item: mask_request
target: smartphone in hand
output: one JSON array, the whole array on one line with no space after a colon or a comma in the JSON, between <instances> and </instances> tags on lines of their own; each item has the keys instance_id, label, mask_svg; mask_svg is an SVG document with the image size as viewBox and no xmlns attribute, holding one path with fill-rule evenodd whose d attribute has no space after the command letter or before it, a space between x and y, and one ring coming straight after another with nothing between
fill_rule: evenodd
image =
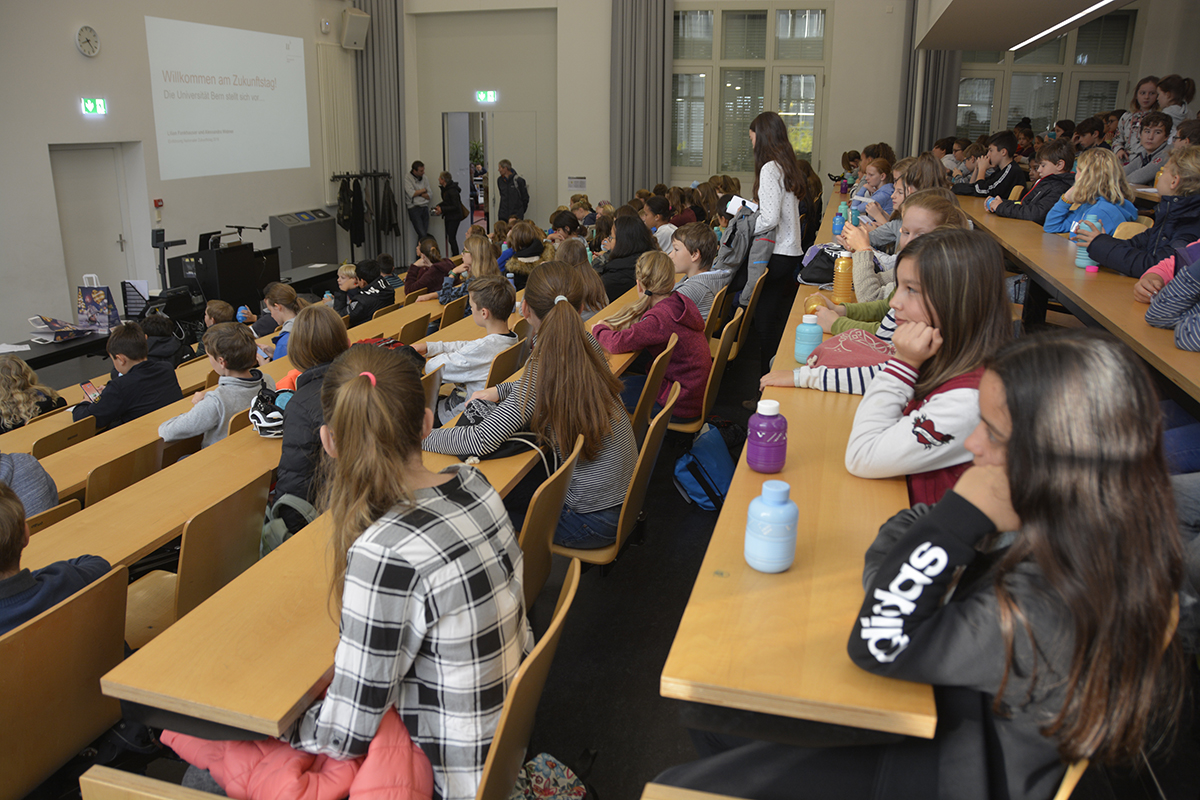
<instances>
[{"instance_id":1,"label":"smartphone in hand","mask_svg":"<svg viewBox=\"0 0 1200 800\"><path fill-rule=\"evenodd\" d=\"M80 384L83 391L89 402L97 402L101 394L101 390L97 389L91 381L87 381Z\"/></svg>"}]
</instances>

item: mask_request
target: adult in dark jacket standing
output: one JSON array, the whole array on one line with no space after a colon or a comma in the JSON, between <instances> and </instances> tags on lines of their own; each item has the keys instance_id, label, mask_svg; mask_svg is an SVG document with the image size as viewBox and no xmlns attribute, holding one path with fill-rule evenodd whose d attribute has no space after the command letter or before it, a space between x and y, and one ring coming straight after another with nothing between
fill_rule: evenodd
<instances>
[{"instance_id":1,"label":"adult in dark jacket standing","mask_svg":"<svg viewBox=\"0 0 1200 800\"><path fill-rule=\"evenodd\" d=\"M1048 214L1060 197L1074 185L1075 177L1073 170L1075 157L1074 148L1068 138L1053 140L1040 148L1036 156L1041 160L1037 167L1038 181L1017 201L996 197L989 197L985 202L987 209L999 216L1030 221L1044 225Z\"/></svg>"},{"instance_id":2,"label":"adult in dark jacket standing","mask_svg":"<svg viewBox=\"0 0 1200 800\"><path fill-rule=\"evenodd\" d=\"M529 204L529 196L526 181L515 172L509 159L499 161L498 168L500 176L496 182L500 200L497 215L499 220L507 221L512 217L523 219Z\"/></svg>"},{"instance_id":3,"label":"adult in dark jacket standing","mask_svg":"<svg viewBox=\"0 0 1200 800\"><path fill-rule=\"evenodd\" d=\"M1200 146L1190 146L1173 152L1155 186L1161 199L1154 212L1154 225L1128 240L1116 240L1106 231L1096 232L1083 223L1076 231L1075 240L1082 246L1087 247L1089 256L1102 266L1138 279L1151 267L1180 248L1200 238Z\"/></svg>"},{"instance_id":4,"label":"adult in dark jacket standing","mask_svg":"<svg viewBox=\"0 0 1200 800\"><path fill-rule=\"evenodd\" d=\"M337 312L322 303L304 307L296 317L289 341L289 357L296 368L302 370L296 381L296 391L284 408L282 448L277 474L275 498L289 494L311 502L316 500L313 483L322 450L319 431L324 422L320 395L323 378L331 362L349 347L347 330ZM305 525L304 517L289 508L281 506L281 516L291 534Z\"/></svg>"},{"instance_id":5,"label":"adult in dark jacket standing","mask_svg":"<svg viewBox=\"0 0 1200 800\"><path fill-rule=\"evenodd\" d=\"M448 248L451 257L458 255L460 251L457 240L457 229L464 218L460 187L453 179L452 174L444 170L438 178L441 194L441 201L435 208L435 213L443 218Z\"/></svg>"},{"instance_id":6,"label":"adult in dark jacket standing","mask_svg":"<svg viewBox=\"0 0 1200 800\"><path fill-rule=\"evenodd\" d=\"M599 271L610 303L636 285L635 269L638 258L645 252L658 249L658 245L652 233L638 217L626 216L615 219L613 223L613 233L615 240L609 260L600 267Z\"/></svg>"}]
</instances>

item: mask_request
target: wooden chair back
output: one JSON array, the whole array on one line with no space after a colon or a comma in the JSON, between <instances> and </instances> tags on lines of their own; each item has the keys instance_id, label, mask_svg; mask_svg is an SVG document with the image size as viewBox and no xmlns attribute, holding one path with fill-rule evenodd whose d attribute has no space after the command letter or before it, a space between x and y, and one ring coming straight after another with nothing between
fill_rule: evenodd
<instances>
[{"instance_id":1,"label":"wooden chair back","mask_svg":"<svg viewBox=\"0 0 1200 800\"><path fill-rule=\"evenodd\" d=\"M726 299L728 292L728 284L719 290L714 298L705 323L705 337L710 339L722 321Z\"/></svg>"},{"instance_id":2,"label":"wooden chair back","mask_svg":"<svg viewBox=\"0 0 1200 800\"><path fill-rule=\"evenodd\" d=\"M232 494L194 516L184 525L177 577L175 601L176 619L180 618L258 561L263 518L271 482L271 472L267 471L249 482Z\"/></svg>"},{"instance_id":3,"label":"wooden chair back","mask_svg":"<svg viewBox=\"0 0 1200 800\"><path fill-rule=\"evenodd\" d=\"M742 321L739 327L736 340L728 357L729 360L734 360L743 348L754 317L759 300L765 285L766 272L764 272L756 282L746 307Z\"/></svg>"},{"instance_id":4,"label":"wooden chair back","mask_svg":"<svg viewBox=\"0 0 1200 800\"><path fill-rule=\"evenodd\" d=\"M247 408L231 417L227 426L227 435L232 435L243 429L251 426L250 417L250 409Z\"/></svg>"},{"instance_id":5,"label":"wooden chair back","mask_svg":"<svg viewBox=\"0 0 1200 800\"><path fill-rule=\"evenodd\" d=\"M82 797L86 800L213 800L211 794L147 776L99 765L95 765L80 777L79 781Z\"/></svg>"},{"instance_id":6,"label":"wooden chair back","mask_svg":"<svg viewBox=\"0 0 1200 800\"><path fill-rule=\"evenodd\" d=\"M35 417L26 424L32 424L39 421L42 421L61 413L72 410L70 405L65 405L46 412L42 413Z\"/></svg>"},{"instance_id":7,"label":"wooden chair back","mask_svg":"<svg viewBox=\"0 0 1200 800\"><path fill-rule=\"evenodd\" d=\"M1153 226L1154 222L1154 218L1146 215L1138 215L1137 221L1145 227L1148 228Z\"/></svg>"},{"instance_id":8,"label":"wooden chair back","mask_svg":"<svg viewBox=\"0 0 1200 800\"><path fill-rule=\"evenodd\" d=\"M1146 230L1146 228L1138 222L1134 221L1126 221L1119 224L1116 229L1112 233L1113 239L1130 239Z\"/></svg>"},{"instance_id":9,"label":"wooden chair back","mask_svg":"<svg viewBox=\"0 0 1200 800\"><path fill-rule=\"evenodd\" d=\"M460 297L452 301L444 306L442 315L439 325L439 330L444 330L449 326L461 320L465 317L465 309L469 299L468 295L465 294Z\"/></svg>"},{"instance_id":10,"label":"wooden chair back","mask_svg":"<svg viewBox=\"0 0 1200 800\"><path fill-rule=\"evenodd\" d=\"M426 408L434 410L439 396L439 391L441 383L440 377L443 367L439 366L432 372L423 375L421 380L424 392L425 402Z\"/></svg>"},{"instance_id":11,"label":"wooden chair back","mask_svg":"<svg viewBox=\"0 0 1200 800\"><path fill-rule=\"evenodd\" d=\"M1025 190L1025 186L1014 186L1010 191L1008 199L1011 201L1016 201L1020 199Z\"/></svg>"},{"instance_id":12,"label":"wooden chair back","mask_svg":"<svg viewBox=\"0 0 1200 800\"><path fill-rule=\"evenodd\" d=\"M372 321L385 315L402 308L404 304L400 303L395 303L377 310L372 316Z\"/></svg>"},{"instance_id":13,"label":"wooden chair back","mask_svg":"<svg viewBox=\"0 0 1200 800\"><path fill-rule=\"evenodd\" d=\"M100 679L124 659L123 636L128 575L125 566L120 566L36 617L0 637L0 663L5 671L0 684L0 708L4 709L4 725L0 729L0 800L18 800L33 790L120 718L119 702L101 695Z\"/></svg>"},{"instance_id":14,"label":"wooden chair back","mask_svg":"<svg viewBox=\"0 0 1200 800\"><path fill-rule=\"evenodd\" d=\"M350 324L350 319L348 314L341 316L341 318L344 326L349 330Z\"/></svg>"},{"instance_id":15,"label":"wooden chair back","mask_svg":"<svg viewBox=\"0 0 1200 800\"><path fill-rule=\"evenodd\" d=\"M92 437L95 433L96 427L95 417L89 416L65 426L34 441L31 447L31 453L35 458L40 459L67 448Z\"/></svg>"},{"instance_id":16,"label":"wooden chair back","mask_svg":"<svg viewBox=\"0 0 1200 800\"><path fill-rule=\"evenodd\" d=\"M495 356L490 367L486 382L486 387L492 387L504 381L514 374L521 366L521 357L524 340L518 340Z\"/></svg>"},{"instance_id":17,"label":"wooden chair back","mask_svg":"<svg viewBox=\"0 0 1200 800\"><path fill-rule=\"evenodd\" d=\"M423 290L419 290L405 295L402 305L407 306L411 305L416 302L418 297L425 292Z\"/></svg>"},{"instance_id":18,"label":"wooden chair back","mask_svg":"<svg viewBox=\"0 0 1200 800\"><path fill-rule=\"evenodd\" d=\"M73 498L41 513L28 517L26 521L31 534L35 534L81 510L81 504L78 498Z\"/></svg>"},{"instance_id":19,"label":"wooden chair back","mask_svg":"<svg viewBox=\"0 0 1200 800\"><path fill-rule=\"evenodd\" d=\"M729 355L737 335L740 326L744 321L744 310L738 307L733 317L723 330L706 385L702 413L697 419L686 423L670 423L669 428L673 431L691 433L699 431L714 405Z\"/></svg>"},{"instance_id":20,"label":"wooden chair back","mask_svg":"<svg viewBox=\"0 0 1200 800\"><path fill-rule=\"evenodd\" d=\"M405 344L411 345L413 343L425 338L432 314L432 312L428 312L410 321L402 326L396 338Z\"/></svg>"},{"instance_id":21,"label":"wooden chair back","mask_svg":"<svg viewBox=\"0 0 1200 800\"><path fill-rule=\"evenodd\" d=\"M526 751L531 737L536 711L562 632L565 620L578 589L581 570L579 560L573 560L568 569L551 624L531 653L521 665L505 699L501 716L484 765L476 800L507 800L516 783L519 772L525 761Z\"/></svg>"},{"instance_id":22,"label":"wooden chair back","mask_svg":"<svg viewBox=\"0 0 1200 800\"><path fill-rule=\"evenodd\" d=\"M638 455L634 472L623 503L618 523L617 535L614 543L602 548L592 549L576 549L554 544L551 549L553 553L593 564L608 564L615 560L623 544L633 530L643 505L648 486L668 425L670 417L681 390L679 382L673 382L665 407L652 421Z\"/></svg>"},{"instance_id":23,"label":"wooden chair back","mask_svg":"<svg viewBox=\"0 0 1200 800\"><path fill-rule=\"evenodd\" d=\"M551 545L563 507L567 490L584 443L584 437L579 434L573 450L556 471L545 480L532 496L519 537L519 543L523 554L524 570L523 586L527 614L533 606L551 571L552 557Z\"/></svg>"},{"instance_id":24,"label":"wooden chair back","mask_svg":"<svg viewBox=\"0 0 1200 800\"><path fill-rule=\"evenodd\" d=\"M526 319L522 317L515 324L511 326L510 330L518 336L522 343L520 359L520 364L524 364L531 353L533 343L532 338L532 328L530 322Z\"/></svg>"},{"instance_id":25,"label":"wooden chair back","mask_svg":"<svg viewBox=\"0 0 1200 800\"><path fill-rule=\"evenodd\" d=\"M204 386L205 390L214 388L218 385L219 379L219 375L214 370L210 370L206 377Z\"/></svg>"},{"instance_id":26,"label":"wooden chair back","mask_svg":"<svg viewBox=\"0 0 1200 800\"><path fill-rule=\"evenodd\" d=\"M160 467L162 440L156 439L108 462L95 467L87 475L84 504L88 507L120 491L158 471Z\"/></svg>"},{"instance_id":27,"label":"wooden chair back","mask_svg":"<svg viewBox=\"0 0 1200 800\"><path fill-rule=\"evenodd\" d=\"M678 342L678 334L672 333L664 350L655 358L646 374L646 381L636 406L630 417L636 442L640 447L650 423L652 409L657 398L675 347Z\"/></svg>"}]
</instances>

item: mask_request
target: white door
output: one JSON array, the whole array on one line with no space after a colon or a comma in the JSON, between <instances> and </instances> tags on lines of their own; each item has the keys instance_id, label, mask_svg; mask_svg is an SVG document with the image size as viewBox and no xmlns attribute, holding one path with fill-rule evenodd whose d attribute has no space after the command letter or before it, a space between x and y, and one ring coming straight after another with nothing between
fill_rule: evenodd
<instances>
[{"instance_id":1,"label":"white door","mask_svg":"<svg viewBox=\"0 0 1200 800\"><path fill-rule=\"evenodd\" d=\"M110 286L120 309L121 301L120 281L132 278L132 249L129 242L130 231L124 212L123 170L119 149L115 146L98 145L85 147L51 146L50 156L64 255L70 307L74 309L76 288L83 284L82 275L90 273L98 274L101 284Z\"/></svg>"}]
</instances>

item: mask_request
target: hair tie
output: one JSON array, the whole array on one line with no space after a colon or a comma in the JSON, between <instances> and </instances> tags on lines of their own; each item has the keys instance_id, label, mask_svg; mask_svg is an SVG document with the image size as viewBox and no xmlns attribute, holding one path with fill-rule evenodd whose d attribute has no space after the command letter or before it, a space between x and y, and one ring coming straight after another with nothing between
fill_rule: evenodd
<instances>
[{"instance_id":1,"label":"hair tie","mask_svg":"<svg viewBox=\"0 0 1200 800\"><path fill-rule=\"evenodd\" d=\"M371 383L372 387L375 387L377 384L377 380L373 373L368 371L364 371L359 373L360 376L367 376Z\"/></svg>"},{"instance_id":2,"label":"hair tie","mask_svg":"<svg viewBox=\"0 0 1200 800\"><path fill-rule=\"evenodd\" d=\"M653 296L654 293L649 289L644 289L643 291L645 296L649 297Z\"/></svg>"},{"instance_id":3,"label":"hair tie","mask_svg":"<svg viewBox=\"0 0 1200 800\"><path fill-rule=\"evenodd\" d=\"M560 294L556 296L554 302L556 304L560 302L570 302L566 296Z\"/></svg>"}]
</instances>

